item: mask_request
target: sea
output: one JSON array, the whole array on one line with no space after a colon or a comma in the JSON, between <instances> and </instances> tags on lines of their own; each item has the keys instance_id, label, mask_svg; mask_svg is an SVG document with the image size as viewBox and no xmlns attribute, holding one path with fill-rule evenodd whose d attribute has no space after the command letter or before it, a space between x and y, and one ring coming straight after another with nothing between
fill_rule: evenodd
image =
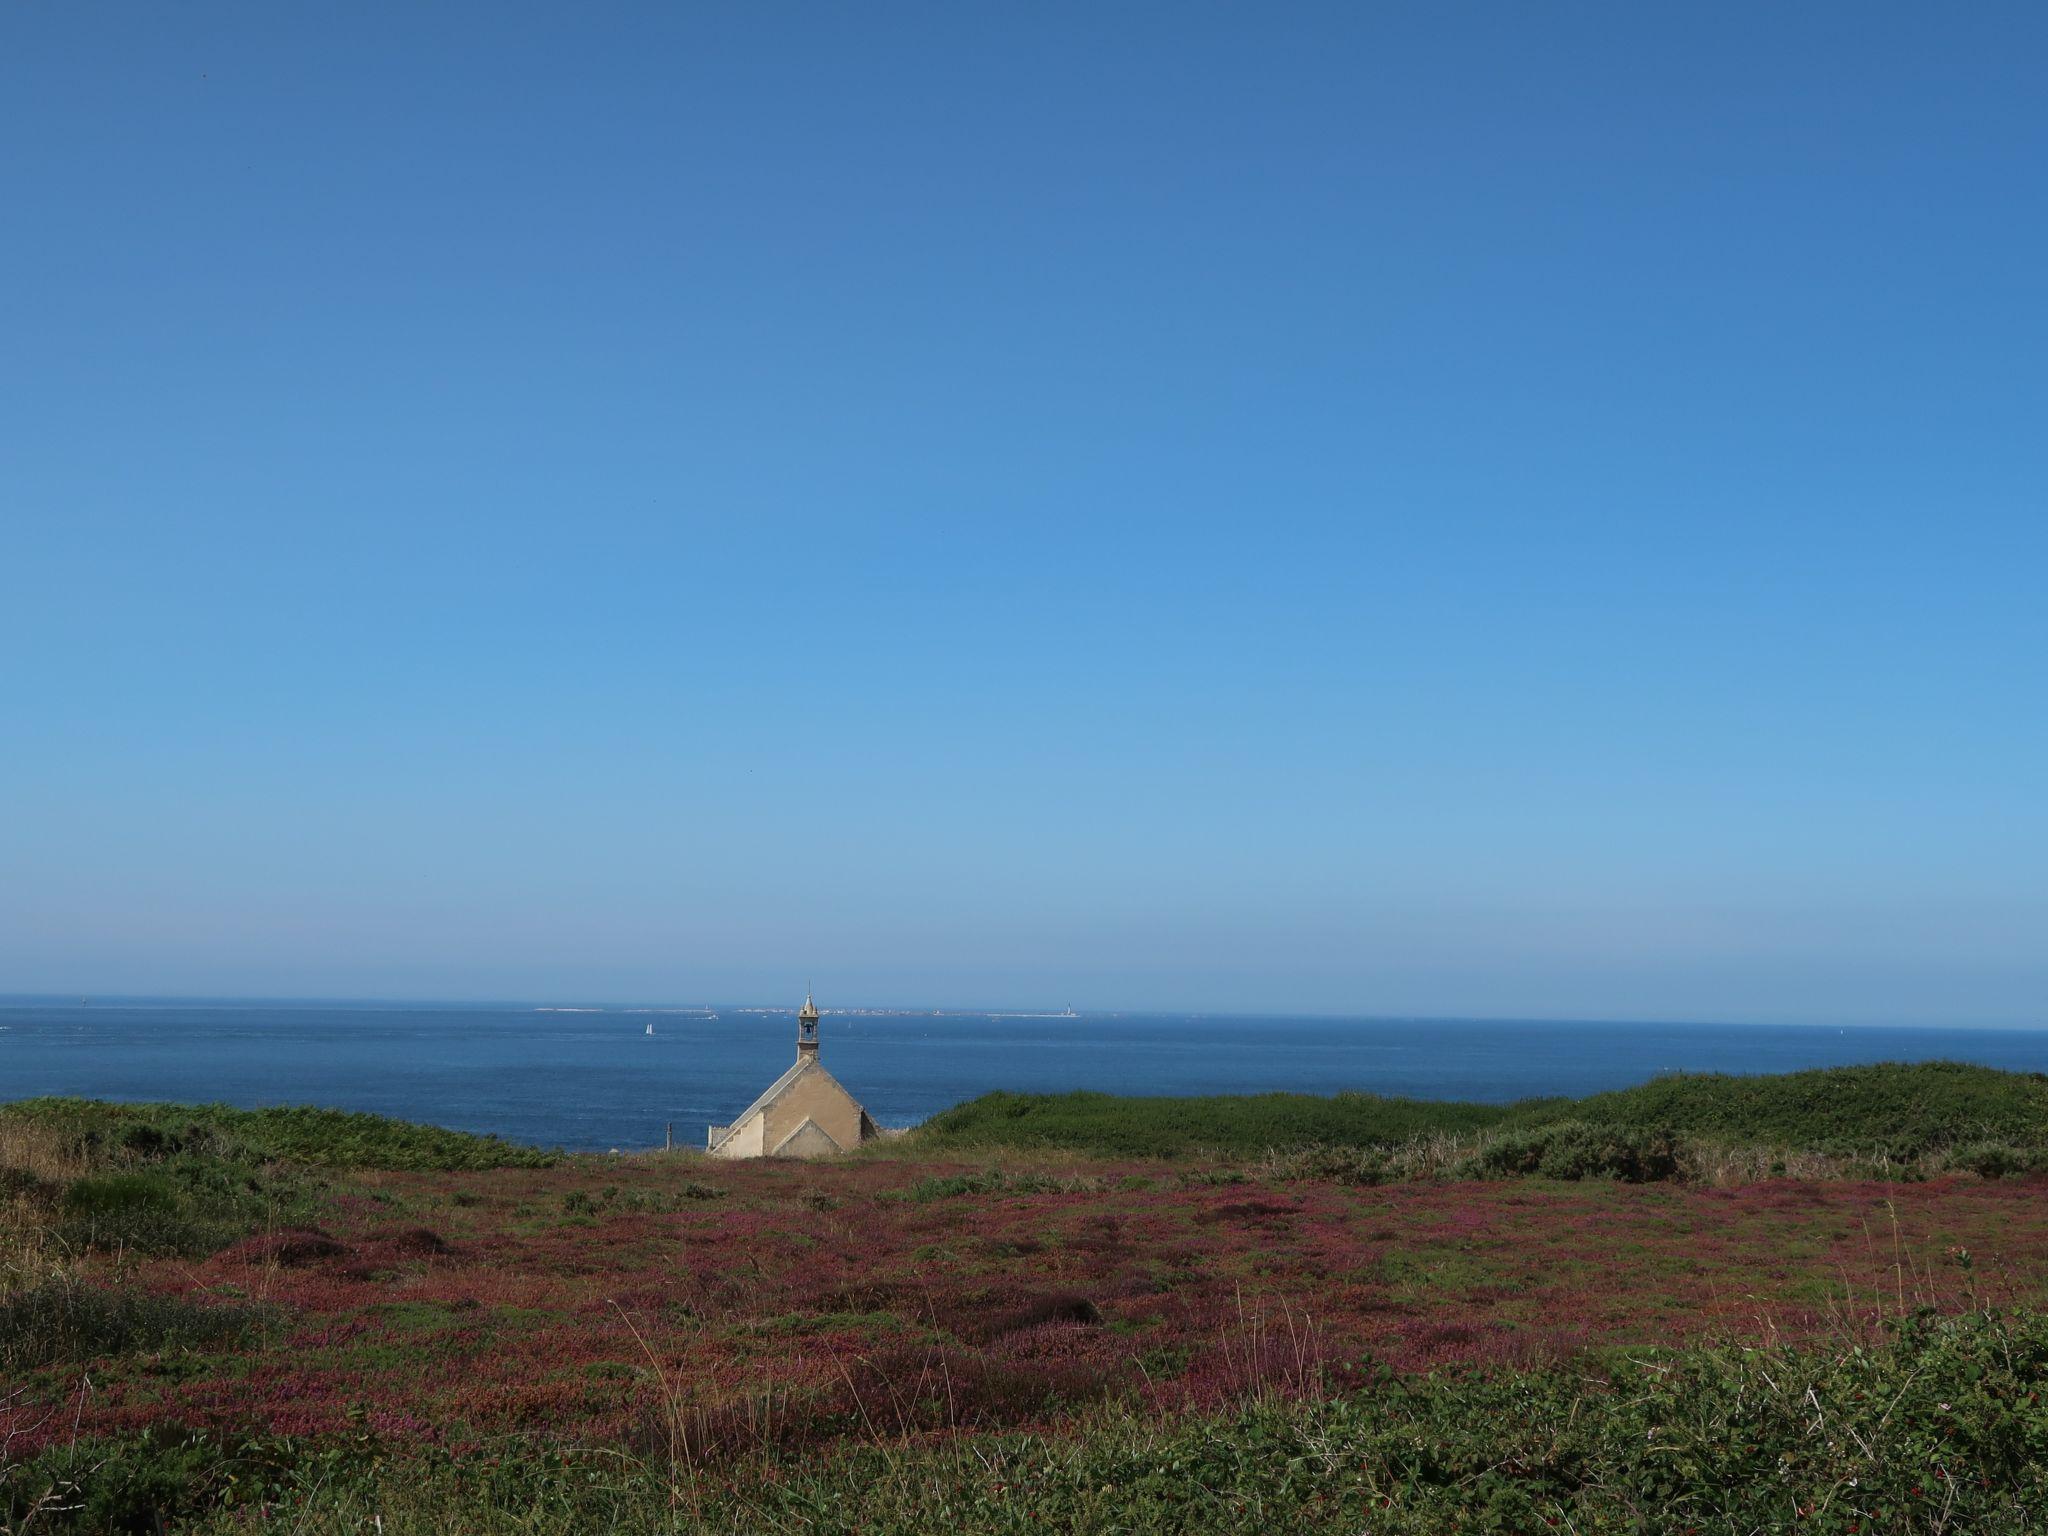
<instances>
[{"instance_id":1,"label":"sea","mask_svg":"<svg viewBox=\"0 0 2048 1536\"><path fill-rule=\"evenodd\" d=\"M661 1145L672 1128L677 1145L703 1146L708 1125L733 1120L794 1058L794 1009L410 1003L0 999L0 1101L44 1095L261 1105L309 1104L376 1113L571 1150L636 1150ZM985 1091L1199 1094L1349 1091L1495 1103L1623 1088L1674 1071L1758 1073L1881 1061L1957 1060L2013 1070L2048 1071L2048 1030L1106 1013L826 1012L821 1027L823 1061L884 1126L908 1126Z\"/></svg>"}]
</instances>

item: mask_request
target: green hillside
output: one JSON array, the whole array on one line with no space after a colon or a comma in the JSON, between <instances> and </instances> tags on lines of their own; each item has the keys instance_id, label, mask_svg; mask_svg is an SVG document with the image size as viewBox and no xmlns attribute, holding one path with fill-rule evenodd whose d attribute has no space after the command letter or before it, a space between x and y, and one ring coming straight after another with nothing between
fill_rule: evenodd
<instances>
[{"instance_id":1,"label":"green hillside","mask_svg":"<svg viewBox=\"0 0 2048 1536\"><path fill-rule=\"evenodd\" d=\"M1344 1093L1329 1097L1289 1093L1201 1097L1132 1097L1080 1091L1061 1094L1023 1094L999 1091L981 1096L935 1116L915 1133L920 1150L959 1147L1069 1148L1113 1155L1170 1156L1197 1149L1256 1153L1271 1148L1312 1144L1360 1148L1392 1146L1432 1132L1471 1132L1498 1125L1513 1112L1505 1107Z\"/></svg>"},{"instance_id":2,"label":"green hillside","mask_svg":"<svg viewBox=\"0 0 2048 1536\"><path fill-rule=\"evenodd\" d=\"M1951 1062L1891 1063L1756 1076L1693 1074L1663 1077L1634 1088L1546 1106L1520 1106L1508 1119L1530 1124L1567 1117L1588 1122L1667 1130L1704 1139L1802 1149L1909 1157L1984 1140L2035 1148L2048 1146L2048 1075L2015 1073Z\"/></svg>"},{"instance_id":3,"label":"green hillside","mask_svg":"<svg viewBox=\"0 0 2048 1536\"><path fill-rule=\"evenodd\" d=\"M1198 1098L1124 1097L1095 1093L1048 1095L989 1093L934 1117L914 1135L919 1148L1063 1148L1104 1154L1172 1156L1198 1151L1248 1154L1307 1146L1383 1149L1434 1133L1531 1131L1564 1122L1670 1133L1704 1141L1902 1159L1986 1141L2026 1149L2048 1149L2048 1077L1935 1061L1837 1068L1769 1076L1681 1075L1581 1099L1532 1100L1509 1106L1415 1100L1349 1093L1327 1097L1293 1094Z\"/></svg>"},{"instance_id":4,"label":"green hillside","mask_svg":"<svg viewBox=\"0 0 2048 1536\"><path fill-rule=\"evenodd\" d=\"M242 1109L220 1104L126 1103L51 1097L0 1104L0 1119L29 1123L60 1135L84 1152L133 1153L156 1161L191 1154L240 1161L280 1160L329 1168L443 1170L546 1166L557 1160L556 1153L484 1136L369 1114L299 1106Z\"/></svg>"}]
</instances>

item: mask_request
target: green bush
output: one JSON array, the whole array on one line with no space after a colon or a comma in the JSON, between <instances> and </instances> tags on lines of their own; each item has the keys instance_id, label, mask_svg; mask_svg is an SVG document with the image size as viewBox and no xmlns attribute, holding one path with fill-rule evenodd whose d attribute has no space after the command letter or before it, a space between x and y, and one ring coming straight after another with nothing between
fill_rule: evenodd
<instances>
[{"instance_id":1,"label":"green bush","mask_svg":"<svg viewBox=\"0 0 2048 1536\"><path fill-rule=\"evenodd\" d=\"M1055 1147L1107 1155L1184 1156L1206 1153L1240 1156L1308 1148L1392 1150L1421 1138L1538 1130L1568 1121L1722 1145L1760 1146L1853 1159L1879 1172L1976 1144L2001 1143L2048 1166L2048 1075L2012 1073L1951 1062L1862 1066L1753 1077L1701 1074L1667 1076L1634 1088L1578 1099L1530 1100L1503 1106L1425 1101L1348 1093L1325 1097L1291 1094L1182 1098L1076 1093L1057 1095L990 1093L937 1115L913 1132L915 1146L938 1154L952 1148Z\"/></svg>"},{"instance_id":2,"label":"green bush","mask_svg":"<svg viewBox=\"0 0 2048 1536\"><path fill-rule=\"evenodd\" d=\"M1755 1143L1855 1157L1906 1160L1975 1142L1998 1141L2017 1147L2048 1148L2048 1074L2007 1072L1951 1062L1890 1063L1768 1075L1680 1074L1659 1078L1637 1087L1561 1104L1518 1106L1512 1121L1526 1125L1566 1119L1667 1130L1712 1141Z\"/></svg>"},{"instance_id":3,"label":"green bush","mask_svg":"<svg viewBox=\"0 0 2048 1536\"><path fill-rule=\"evenodd\" d=\"M0 1532L66 1533L70 1536L160 1536L189 1531L209 1512L221 1513L237 1531L293 1531L289 1516L279 1511L277 1524L268 1519L267 1503L288 1487L315 1489L362 1477L374 1452L362 1438L321 1445L285 1438L238 1441L203 1432L145 1430L133 1436L70 1441L6 1468L0 1478Z\"/></svg>"},{"instance_id":4,"label":"green bush","mask_svg":"<svg viewBox=\"0 0 2048 1536\"><path fill-rule=\"evenodd\" d=\"M0 1302L0 1365L22 1370L140 1351L240 1343L268 1318L267 1310L242 1304L204 1304L182 1297L102 1289L74 1279L57 1279L17 1292Z\"/></svg>"},{"instance_id":5,"label":"green bush","mask_svg":"<svg viewBox=\"0 0 2048 1536\"><path fill-rule=\"evenodd\" d=\"M1274 1177L1376 1186L1396 1176L1386 1150L1376 1148L1311 1146L1278 1155L1261 1166ZM1188 1175L1184 1182L1219 1182L1218 1174ZM1242 1174L1230 1174L1230 1179L1241 1180Z\"/></svg>"},{"instance_id":6,"label":"green bush","mask_svg":"<svg viewBox=\"0 0 2048 1536\"><path fill-rule=\"evenodd\" d=\"M903 1193L903 1197L916 1202L980 1195L1024 1195L1067 1192L1099 1188L1101 1181L1088 1176L1060 1177L1032 1172L1012 1175L997 1167L953 1175L931 1176L920 1180Z\"/></svg>"},{"instance_id":7,"label":"green bush","mask_svg":"<svg viewBox=\"0 0 2048 1536\"><path fill-rule=\"evenodd\" d=\"M1005 1146L1070 1148L1110 1155L1173 1156L1202 1151L1245 1154L1316 1144L1332 1147L1388 1147L1427 1133L1468 1132L1496 1125L1511 1112L1504 1107L1341 1093L1331 1097L1287 1093L1189 1098L1116 1096L1092 1091L1053 1095L998 1092L985 1095L935 1116L914 1133L920 1150Z\"/></svg>"},{"instance_id":8,"label":"green bush","mask_svg":"<svg viewBox=\"0 0 2048 1536\"><path fill-rule=\"evenodd\" d=\"M1950 1155L1950 1166L1993 1179L2039 1171L2044 1163L2043 1153L2036 1149L2017 1147L2002 1141L1982 1141L1958 1148Z\"/></svg>"},{"instance_id":9,"label":"green bush","mask_svg":"<svg viewBox=\"0 0 2048 1536\"><path fill-rule=\"evenodd\" d=\"M52 1208L60 1201L63 1188L62 1184L41 1177L25 1169L0 1166L0 1206L18 1199L39 1207Z\"/></svg>"},{"instance_id":10,"label":"green bush","mask_svg":"<svg viewBox=\"0 0 2048 1536\"><path fill-rule=\"evenodd\" d=\"M1567 1121L1531 1130L1504 1132L1491 1139L1455 1170L1464 1177L1536 1176L1562 1180L1605 1178L1629 1182L1654 1182L1680 1177L1681 1167L1678 1145L1670 1132Z\"/></svg>"},{"instance_id":11,"label":"green bush","mask_svg":"<svg viewBox=\"0 0 2048 1536\"><path fill-rule=\"evenodd\" d=\"M298 1106L240 1109L224 1105L124 1104L93 1100L46 1098L14 1102L0 1113L51 1126L70 1137L80 1150L121 1162L167 1163L185 1157L252 1165L278 1159L319 1167L419 1171L463 1171L507 1167L545 1167L560 1161L559 1153L478 1135L374 1115Z\"/></svg>"},{"instance_id":12,"label":"green bush","mask_svg":"<svg viewBox=\"0 0 2048 1536\"><path fill-rule=\"evenodd\" d=\"M158 1174L117 1173L79 1178L66 1187L61 1199L56 1234L61 1243L73 1248L124 1249L148 1253L201 1254L231 1239L232 1234L223 1234L191 1219L176 1183Z\"/></svg>"},{"instance_id":13,"label":"green bush","mask_svg":"<svg viewBox=\"0 0 2048 1536\"><path fill-rule=\"evenodd\" d=\"M322 1169L467 1170L551 1165L559 1155L490 1138L358 1114L295 1108L239 1110L217 1105L129 1104L48 1097L0 1106L0 1119L29 1123L53 1135L93 1172L63 1188L18 1172L8 1172L0 1197L26 1197L52 1209L51 1237L68 1247L198 1255L209 1253L266 1226L313 1224L331 1181Z\"/></svg>"}]
</instances>

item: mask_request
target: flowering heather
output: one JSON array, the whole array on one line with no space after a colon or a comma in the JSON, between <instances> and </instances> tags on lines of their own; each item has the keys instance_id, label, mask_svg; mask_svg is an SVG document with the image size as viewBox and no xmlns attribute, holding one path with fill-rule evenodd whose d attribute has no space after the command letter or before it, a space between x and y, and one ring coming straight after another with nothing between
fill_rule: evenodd
<instances>
[{"instance_id":1,"label":"flowering heather","mask_svg":"<svg viewBox=\"0 0 2048 1536\"><path fill-rule=\"evenodd\" d=\"M156 1429L309 1436L361 1433L458 1450L511 1433L566 1446L621 1445L703 1458L764 1445L1056 1424L1097 1403L1150 1414L1319 1397L1374 1363L1397 1372L1524 1367L1598 1351L1708 1339L1778 1343L1872 1333L1883 1318L2040 1301L2048 1270L2048 1180L1953 1177L1912 1184L1778 1180L1725 1188L1670 1184L1429 1181L1367 1186L1252 1173L1217 1183L1172 1163L1096 1161L996 1174L977 1164L861 1159L833 1165L719 1164L684 1155L480 1170L339 1174L315 1221L275 1226L205 1257L96 1255L78 1267L83 1283L263 1318L263 1325L173 1353L132 1352L21 1367L0 1419L18 1457L67 1437Z\"/></svg>"}]
</instances>

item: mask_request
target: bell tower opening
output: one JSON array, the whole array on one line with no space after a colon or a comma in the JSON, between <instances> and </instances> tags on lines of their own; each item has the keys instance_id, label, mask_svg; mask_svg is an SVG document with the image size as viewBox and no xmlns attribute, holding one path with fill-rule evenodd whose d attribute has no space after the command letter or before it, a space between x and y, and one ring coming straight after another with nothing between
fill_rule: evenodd
<instances>
[{"instance_id":1,"label":"bell tower opening","mask_svg":"<svg viewBox=\"0 0 2048 1536\"><path fill-rule=\"evenodd\" d=\"M819 1049L818 1027L819 1014L808 988L806 998L798 1017L797 1050L799 1059L817 1054Z\"/></svg>"}]
</instances>

